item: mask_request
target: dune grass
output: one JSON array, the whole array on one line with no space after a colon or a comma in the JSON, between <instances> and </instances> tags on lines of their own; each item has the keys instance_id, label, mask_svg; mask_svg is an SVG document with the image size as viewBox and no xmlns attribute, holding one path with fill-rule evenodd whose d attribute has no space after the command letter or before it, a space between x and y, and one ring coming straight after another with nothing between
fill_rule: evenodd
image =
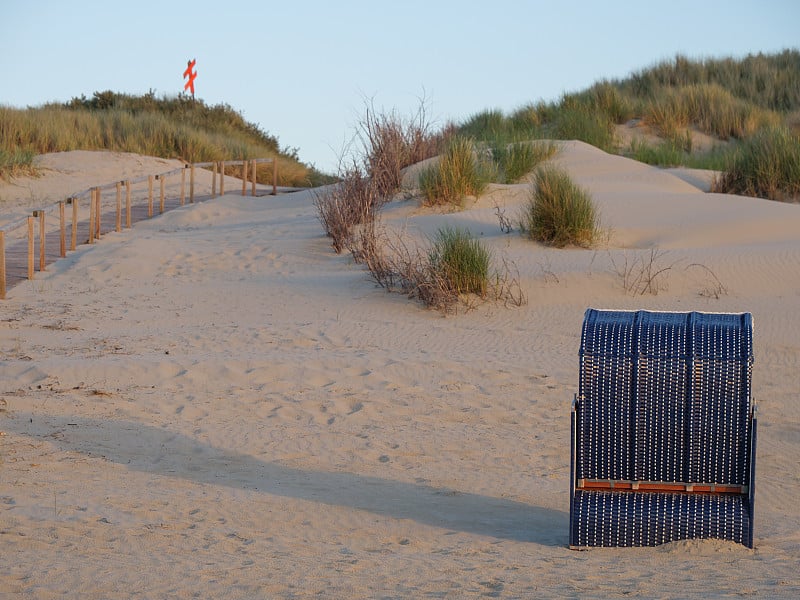
<instances>
[{"instance_id":1,"label":"dune grass","mask_svg":"<svg viewBox=\"0 0 800 600\"><path fill-rule=\"evenodd\" d=\"M555 155L557 151L557 145L551 141L531 141L509 142L501 138L489 141L489 146L493 158L497 166L498 175L497 179L501 183L516 183L533 171L536 166Z\"/></svg>"},{"instance_id":2,"label":"dune grass","mask_svg":"<svg viewBox=\"0 0 800 600\"><path fill-rule=\"evenodd\" d=\"M679 54L673 59L663 61L634 73L628 79L617 83L623 92L639 98L650 98L659 96L665 89L704 84L715 84L727 90L737 98L762 108L780 112L788 112L800 106L800 50L789 49L773 54L751 54L741 59L726 58L695 60Z\"/></svg>"},{"instance_id":3,"label":"dune grass","mask_svg":"<svg viewBox=\"0 0 800 600\"><path fill-rule=\"evenodd\" d=\"M691 168L721 171L726 169L737 151L737 146L722 146L716 147L709 151L701 153L692 152L691 142L679 135L676 139L666 139L656 144L648 143L634 139L628 149L622 152L625 156L644 163L662 167L677 167L681 166ZM687 134L688 140L692 139Z\"/></svg>"},{"instance_id":4,"label":"dune grass","mask_svg":"<svg viewBox=\"0 0 800 600\"><path fill-rule=\"evenodd\" d=\"M778 125L780 118L777 113L737 98L729 91L716 84L694 84L685 87L664 90L659 96L650 102L645 115L645 120L668 138L673 137L678 130L694 125L701 131L724 140L732 138L743 139L761 128Z\"/></svg>"},{"instance_id":5,"label":"dune grass","mask_svg":"<svg viewBox=\"0 0 800 600\"><path fill-rule=\"evenodd\" d=\"M247 121L228 105L210 106L186 96L157 98L152 93L141 96L131 96L109 92L95 92L91 99L81 97L64 104L50 104L35 108L19 109L0 107L0 150L5 158L0 166L0 175L10 174L16 169L25 167L30 155L73 150L112 150L196 162L276 157L278 164L279 185L299 186L323 183L333 179L302 163L294 149L280 149L277 139ZM271 172L263 176L271 178Z\"/></svg>"},{"instance_id":6,"label":"dune grass","mask_svg":"<svg viewBox=\"0 0 800 600\"><path fill-rule=\"evenodd\" d=\"M464 122L458 126L458 134L463 137L478 140L486 140L500 136L506 136L510 133L518 131L517 129L511 126L503 112L498 109L488 109L472 115Z\"/></svg>"},{"instance_id":7,"label":"dune grass","mask_svg":"<svg viewBox=\"0 0 800 600\"><path fill-rule=\"evenodd\" d=\"M614 123L608 115L594 110L589 106L580 105L573 107L565 108L560 111L555 121L547 130L553 138L564 140L577 140L582 141L608 152L614 152L616 148L616 141L614 133Z\"/></svg>"},{"instance_id":8,"label":"dune grass","mask_svg":"<svg viewBox=\"0 0 800 600\"><path fill-rule=\"evenodd\" d=\"M31 150L22 148L6 149L0 148L0 179L7 177L14 177L34 174L35 170L33 162L36 153Z\"/></svg>"},{"instance_id":9,"label":"dune grass","mask_svg":"<svg viewBox=\"0 0 800 600\"><path fill-rule=\"evenodd\" d=\"M586 247L591 246L597 235L599 224L598 211L589 193L575 184L564 169L552 166L544 166L537 169L528 202L524 206L520 218L520 229L532 239L556 247L571 245Z\"/></svg>"},{"instance_id":10,"label":"dune grass","mask_svg":"<svg viewBox=\"0 0 800 600\"><path fill-rule=\"evenodd\" d=\"M423 169L419 177L420 187L426 202L431 205L453 204L458 206L465 196L479 196L489 181L495 178L493 162L478 156L474 142L469 137L457 136L450 140L444 152L435 164Z\"/></svg>"},{"instance_id":11,"label":"dune grass","mask_svg":"<svg viewBox=\"0 0 800 600\"><path fill-rule=\"evenodd\" d=\"M658 166L685 166L728 171L739 146L741 151L720 189L728 189L786 199L796 197L792 145L781 141L774 132L783 128L793 135L800 135L800 50L792 49L770 55L754 54L738 60L732 58L692 60L680 55L637 72L623 80L601 81L582 92L565 94L557 102L540 102L527 104L507 115L497 109L476 113L458 127L458 132L494 149L497 144L493 140L502 139L517 142L541 139L578 139L609 152L620 153ZM641 119L658 133L663 140L653 145L638 141L628 147L621 147L614 135L615 127L634 118ZM708 150L693 148L692 129L729 142L727 147ZM770 155L772 163L768 166L759 159L745 157L755 154ZM760 169L764 175L755 170L745 174L744 169Z\"/></svg>"},{"instance_id":12,"label":"dune grass","mask_svg":"<svg viewBox=\"0 0 800 600\"><path fill-rule=\"evenodd\" d=\"M534 169L538 164L554 155L558 147L550 141L533 142L543 136L540 117L537 106L531 105L518 110L508 118L499 110L488 110L472 115L462 126L458 127L459 136L477 140L487 147L495 164L495 181L502 183L515 183ZM490 168L487 175L492 173Z\"/></svg>"},{"instance_id":13,"label":"dune grass","mask_svg":"<svg viewBox=\"0 0 800 600\"><path fill-rule=\"evenodd\" d=\"M714 183L711 191L741 194L766 198L782 201L800 201L800 136L792 132L787 127L775 127L761 130L746 140L733 156L728 167Z\"/></svg>"},{"instance_id":14,"label":"dune grass","mask_svg":"<svg viewBox=\"0 0 800 600\"><path fill-rule=\"evenodd\" d=\"M432 270L447 282L450 289L456 294L475 294L481 297L486 297L489 284L489 272L491 257L490 253L479 240L472 237L467 230L453 227L443 227L438 230L429 253L429 260Z\"/></svg>"}]
</instances>

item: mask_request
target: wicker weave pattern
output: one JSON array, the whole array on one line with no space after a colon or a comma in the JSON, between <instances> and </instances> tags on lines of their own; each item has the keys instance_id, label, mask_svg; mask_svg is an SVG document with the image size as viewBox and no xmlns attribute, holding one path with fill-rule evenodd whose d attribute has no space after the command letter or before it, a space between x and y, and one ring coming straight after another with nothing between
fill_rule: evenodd
<instances>
[{"instance_id":1,"label":"wicker weave pattern","mask_svg":"<svg viewBox=\"0 0 800 600\"><path fill-rule=\"evenodd\" d=\"M688 484L686 493L576 490L571 501L571 546L640 546L698 537L730 539L752 547L752 494L690 494L691 484L751 486L753 428L751 419L752 325L750 314L725 314L606 311L586 310L581 340L579 390L574 414L572 484L585 480L616 480Z\"/></svg>"},{"instance_id":2,"label":"wicker weave pattern","mask_svg":"<svg viewBox=\"0 0 800 600\"><path fill-rule=\"evenodd\" d=\"M703 538L726 539L749 546L753 545L749 537L751 529L749 512L742 496L673 494L667 493L633 493L587 492L577 491L576 496L573 529L577 538L575 546L653 546L684 539Z\"/></svg>"}]
</instances>

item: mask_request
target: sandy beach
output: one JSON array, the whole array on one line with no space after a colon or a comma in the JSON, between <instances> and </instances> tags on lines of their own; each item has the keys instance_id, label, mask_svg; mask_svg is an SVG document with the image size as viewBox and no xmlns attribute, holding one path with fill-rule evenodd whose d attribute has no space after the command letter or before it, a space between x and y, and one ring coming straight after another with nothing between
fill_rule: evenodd
<instances>
[{"instance_id":1,"label":"sandy beach","mask_svg":"<svg viewBox=\"0 0 800 600\"><path fill-rule=\"evenodd\" d=\"M242 198L233 182L225 196L179 208L82 247L9 291L0 313L0 598L609 598L639 596L655 598L800 597L800 478L800 205L706 192L707 174L654 168L577 142L563 142L555 161L594 196L608 238L593 249L547 248L499 228L497 209L514 218L530 186L496 184L464 210L443 215L401 195L384 209L383 223L421 242L445 223L467 228L518 269L527 304L519 308L490 302L446 316L377 286L347 254L336 255L317 218L313 192ZM642 549L568 550L569 410L578 383L578 352L583 314L587 307L753 313L755 352L753 388L759 411L754 550L718 540L689 541ZM114 153L63 153L50 159L41 178L0 184L0 212L4 221L88 187L174 167L178 162ZM624 267L652 259L666 269L655 294L625 290Z\"/></svg>"}]
</instances>

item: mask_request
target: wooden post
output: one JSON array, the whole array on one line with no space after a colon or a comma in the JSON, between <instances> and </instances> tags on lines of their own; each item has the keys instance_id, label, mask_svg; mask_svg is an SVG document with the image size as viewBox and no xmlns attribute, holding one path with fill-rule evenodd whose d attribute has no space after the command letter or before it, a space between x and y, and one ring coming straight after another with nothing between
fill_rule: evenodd
<instances>
[{"instance_id":1,"label":"wooden post","mask_svg":"<svg viewBox=\"0 0 800 600\"><path fill-rule=\"evenodd\" d=\"M38 216L39 220L39 271L45 271L46 265L46 245L45 234L46 236L45 227L45 210L34 211L34 216Z\"/></svg>"},{"instance_id":2,"label":"wooden post","mask_svg":"<svg viewBox=\"0 0 800 600\"><path fill-rule=\"evenodd\" d=\"M99 240L101 236L102 231L101 226L101 212L102 208L101 199L101 190L98 186L95 190L96 192L96 197L95 201L97 206L96 207L96 229L95 238Z\"/></svg>"},{"instance_id":3,"label":"wooden post","mask_svg":"<svg viewBox=\"0 0 800 600\"><path fill-rule=\"evenodd\" d=\"M211 197L214 198L216 197L216 192L217 172L217 161L213 162L212 177L212 184Z\"/></svg>"},{"instance_id":4,"label":"wooden post","mask_svg":"<svg viewBox=\"0 0 800 600\"><path fill-rule=\"evenodd\" d=\"M185 165L181 172L181 181L180 202L180 206L185 206L185 188L186 170Z\"/></svg>"},{"instance_id":5,"label":"wooden post","mask_svg":"<svg viewBox=\"0 0 800 600\"><path fill-rule=\"evenodd\" d=\"M273 167L273 185L272 194L273 196L277 195L277 157L273 157L272 161Z\"/></svg>"},{"instance_id":6,"label":"wooden post","mask_svg":"<svg viewBox=\"0 0 800 600\"><path fill-rule=\"evenodd\" d=\"M116 216L115 231L120 232L122 228L121 225L122 203L121 202L121 192L122 182L116 182Z\"/></svg>"},{"instance_id":7,"label":"wooden post","mask_svg":"<svg viewBox=\"0 0 800 600\"><path fill-rule=\"evenodd\" d=\"M91 191L91 195L89 205L90 210L89 233L88 244L94 244L95 220L95 210L96 206L95 197L95 191L94 187Z\"/></svg>"},{"instance_id":8,"label":"wooden post","mask_svg":"<svg viewBox=\"0 0 800 600\"><path fill-rule=\"evenodd\" d=\"M224 188L225 166L225 161L223 160L224 161L220 161L220 196L224 195Z\"/></svg>"},{"instance_id":9,"label":"wooden post","mask_svg":"<svg viewBox=\"0 0 800 600\"><path fill-rule=\"evenodd\" d=\"M160 183L160 214L163 214L165 209L165 180L164 175L157 175Z\"/></svg>"},{"instance_id":10,"label":"wooden post","mask_svg":"<svg viewBox=\"0 0 800 600\"><path fill-rule=\"evenodd\" d=\"M71 238L71 243L70 248L72 251L76 250L77 236L78 214L79 203L77 197L72 198L72 215Z\"/></svg>"},{"instance_id":11,"label":"wooden post","mask_svg":"<svg viewBox=\"0 0 800 600\"><path fill-rule=\"evenodd\" d=\"M194 204L194 198L195 176L195 168L194 164L191 164L190 169L190 203Z\"/></svg>"},{"instance_id":12,"label":"wooden post","mask_svg":"<svg viewBox=\"0 0 800 600\"><path fill-rule=\"evenodd\" d=\"M60 231L60 255L62 258L66 256L66 234L65 211L65 202L60 200L59 205Z\"/></svg>"},{"instance_id":13,"label":"wooden post","mask_svg":"<svg viewBox=\"0 0 800 600\"><path fill-rule=\"evenodd\" d=\"M34 275L34 217L30 216L27 218L28 234L28 279L33 279Z\"/></svg>"},{"instance_id":14,"label":"wooden post","mask_svg":"<svg viewBox=\"0 0 800 600\"><path fill-rule=\"evenodd\" d=\"M148 179L148 217L152 217L153 211L153 176L149 174Z\"/></svg>"},{"instance_id":15,"label":"wooden post","mask_svg":"<svg viewBox=\"0 0 800 600\"><path fill-rule=\"evenodd\" d=\"M254 196L256 195L256 191L257 169L257 163L256 159L253 159L252 164L252 180L251 195Z\"/></svg>"},{"instance_id":16,"label":"wooden post","mask_svg":"<svg viewBox=\"0 0 800 600\"><path fill-rule=\"evenodd\" d=\"M0 299L6 299L6 273L5 250L5 232L0 229Z\"/></svg>"},{"instance_id":17,"label":"wooden post","mask_svg":"<svg viewBox=\"0 0 800 600\"><path fill-rule=\"evenodd\" d=\"M248 178L248 165L249 161L245 159L242 162L242 196L246 196L246 190Z\"/></svg>"},{"instance_id":18,"label":"wooden post","mask_svg":"<svg viewBox=\"0 0 800 600\"><path fill-rule=\"evenodd\" d=\"M125 180L124 184L126 188L126 227L130 228L131 226L132 208L131 203L131 185L129 180Z\"/></svg>"}]
</instances>

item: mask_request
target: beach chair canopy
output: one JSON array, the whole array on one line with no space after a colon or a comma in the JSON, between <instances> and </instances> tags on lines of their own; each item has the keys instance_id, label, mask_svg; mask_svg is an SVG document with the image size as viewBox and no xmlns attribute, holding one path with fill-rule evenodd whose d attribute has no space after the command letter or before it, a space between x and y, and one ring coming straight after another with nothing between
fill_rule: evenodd
<instances>
[{"instance_id":1,"label":"beach chair canopy","mask_svg":"<svg viewBox=\"0 0 800 600\"><path fill-rule=\"evenodd\" d=\"M570 507L570 546L574 548L601 546L652 546L683 539L712 538L731 540L753 548L753 524L756 424L751 394L752 352L752 317L748 314L588 310L585 314L580 345L579 390L573 402Z\"/></svg>"}]
</instances>

